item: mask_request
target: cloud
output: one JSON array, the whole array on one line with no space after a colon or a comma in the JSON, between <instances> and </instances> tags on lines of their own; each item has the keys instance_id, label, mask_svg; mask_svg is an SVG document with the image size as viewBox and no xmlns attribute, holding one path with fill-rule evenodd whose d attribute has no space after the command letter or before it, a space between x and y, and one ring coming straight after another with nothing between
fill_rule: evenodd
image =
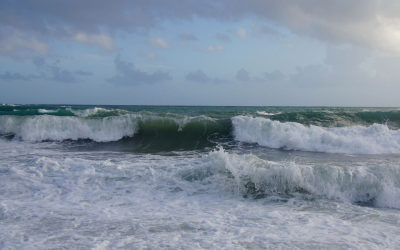
<instances>
[{"instance_id":1,"label":"cloud","mask_svg":"<svg viewBox=\"0 0 400 250\"><path fill-rule=\"evenodd\" d=\"M7 72L0 74L0 79L2 80L9 81L13 81L17 80L22 81L30 80L31 78L30 76L26 76L19 73L12 73L7 71Z\"/></svg>"},{"instance_id":2,"label":"cloud","mask_svg":"<svg viewBox=\"0 0 400 250\"><path fill-rule=\"evenodd\" d=\"M227 83L227 81L218 78L214 78L210 77L201 70L196 70L198 71L191 72L186 75L185 79L190 82L199 83L211 83L218 84Z\"/></svg>"},{"instance_id":3,"label":"cloud","mask_svg":"<svg viewBox=\"0 0 400 250\"><path fill-rule=\"evenodd\" d=\"M207 47L207 51L209 52L213 52L220 51L224 50L224 47L220 45L214 46L211 45Z\"/></svg>"},{"instance_id":4,"label":"cloud","mask_svg":"<svg viewBox=\"0 0 400 250\"><path fill-rule=\"evenodd\" d=\"M160 71L157 71L153 73L148 73L140 70L135 67L134 64L121 60L120 57L116 57L114 61L117 73L114 77L108 79L109 82L120 85L128 85L149 84L153 84L168 81L172 79L169 73Z\"/></svg>"},{"instance_id":5,"label":"cloud","mask_svg":"<svg viewBox=\"0 0 400 250\"><path fill-rule=\"evenodd\" d=\"M81 32L77 32L73 37L73 41L74 40L78 42L96 45L101 47L107 50L113 50L115 49L113 39L108 36L104 34L89 34Z\"/></svg>"},{"instance_id":6,"label":"cloud","mask_svg":"<svg viewBox=\"0 0 400 250\"><path fill-rule=\"evenodd\" d=\"M222 33L217 33L216 36L217 39L223 42L231 42L231 40L230 36L227 35Z\"/></svg>"},{"instance_id":7,"label":"cloud","mask_svg":"<svg viewBox=\"0 0 400 250\"><path fill-rule=\"evenodd\" d=\"M179 35L180 39L190 41L195 41L199 39L194 35L190 33L186 32L183 33Z\"/></svg>"},{"instance_id":8,"label":"cloud","mask_svg":"<svg viewBox=\"0 0 400 250\"><path fill-rule=\"evenodd\" d=\"M280 35L280 32L274 28L271 27L266 25L261 25L253 24L252 27L252 32L251 32L253 36L257 37L268 36L276 36Z\"/></svg>"},{"instance_id":9,"label":"cloud","mask_svg":"<svg viewBox=\"0 0 400 250\"><path fill-rule=\"evenodd\" d=\"M168 48L170 47L169 43L165 40L164 39L157 37L159 38L154 38L150 39L150 43L153 47L160 48L164 48L162 49Z\"/></svg>"},{"instance_id":10,"label":"cloud","mask_svg":"<svg viewBox=\"0 0 400 250\"><path fill-rule=\"evenodd\" d=\"M250 76L249 72L243 68L239 70L238 70L236 74L236 80L237 80L241 82L251 83L249 82L256 83L280 83L286 81L286 75L285 75L280 71L276 70L276 71L262 73L264 74L260 77L261 76L256 76L254 77Z\"/></svg>"},{"instance_id":11,"label":"cloud","mask_svg":"<svg viewBox=\"0 0 400 250\"><path fill-rule=\"evenodd\" d=\"M207 83L211 81L211 79L202 71L200 70L196 70L198 71L188 73L185 78L189 81L199 83Z\"/></svg>"},{"instance_id":12,"label":"cloud","mask_svg":"<svg viewBox=\"0 0 400 250\"><path fill-rule=\"evenodd\" d=\"M348 46L344 47L331 47L327 47L326 56L322 64L314 64L298 67L295 72L287 76L288 81L292 86L307 87L320 87L318 88L329 86L340 89L348 85L361 87L370 84L383 84L391 81L384 80L384 76L390 75L394 79L398 79L397 75L393 69L379 69L381 79L379 79L376 73L378 69L377 65L382 65L386 60L375 62L377 58L373 59L372 54L365 50L357 47Z\"/></svg>"},{"instance_id":13,"label":"cloud","mask_svg":"<svg viewBox=\"0 0 400 250\"><path fill-rule=\"evenodd\" d=\"M52 66L50 67L51 75L50 80L59 82L64 83L76 83L77 81L76 74L70 71L62 69L57 66Z\"/></svg>"},{"instance_id":14,"label":"cloud","mask_svg":"<svg viewBox=\"0 0 400 250\"><path fill-rule=\"evenodd\" d=\"M280 26L288 28L293 32L303 36L308 36L333 44L351 44L396 53L400 53L400 48L398 45L400 41L400 4L394 0L378 1L374 0L356 1L341 0L333 1L325 1L305 0L301 1L289 0L278 1L270 0L253 0L244 2L236 1L227 7L227 13L231 13L231 17L243 17L247 14L259 17L272 22Z\"/></svg>"},{"instance_id":15,"label":"cloud","mask_svg":"<svg viewBox=\"0 0 400 250\"><path fill-rule=\"evenodd\" d=\"M35 57L32 59L32 63L37 67L41 67L44 66L46 62L45 63L45 58L41 57Z\"/></svg>"},{"instance_id":16,"label":"cloud","mask_svg":"<svg viewBox=\"0 0 400 250\"><path fill-rule=\"evenodd\" d=\"M362 1L352 0L321 1L311 0L284 0L280 1L272 0L250 0L246 1L234 0L205 0L201 1L181 0L160 1L156 0L136 1L120 0L122 1L90 0L83 1L77 0L63 1L41 0L22 0L18 1L0 1L0 31L7 29L13 31L3 33L10 34L14 33L29 34L29 43L20 42L26 39L20 39L18 47L26 47L40 53L44 53L48 50L46 40L50 38L58 38L79 34L102 34L112 37L120 31L132 32L148 30L167 20L191 20L195 17L223 21L242 20L250 16L262 21L271 22L278 27L283 27L299 35L311 37L333 44L351 44L400 54L400 5L397 0L366 0ZM2 42L0 53L18 52L18 49L4 49L4 35L2 34ZM85 37L78 40L93 41L103 40L99 38ZM97 45L108 46L106 41L96 42ZM240 30L239 35L243 37L245 33Z\"/></svg>"},{"instance_id":17,"label":"cloud","mask_svg":"<svg viewBox=\"0 0 400 250\"><path fill-rule=\"evenodd\" d=\"M238 28L236 32L239 37L243 38L247 37L247 33L246 29L242 28Z\"/></svg>"},{"instance_id":18,"label":"cloud","mask_svg":"<svg viewBox=\"0 0 400 250\"><path fill-rule=\"evenodd\" d=\"M49 66L44 63L40 65L44 71L40 74L26 74L7 72L0 74L0 80L9 81L25 81L40 80L56 82L67 83L75 83L79 81L77 77L84 76L91 76L92 72L82 71L79 70L74 72L68 70L62 69L56 65Z\"/></svg>"},{"instance_id":19,"label":"cloud","mask_svg":"<svg viewBox=\"0 0 400 250\"><path fill-rule=\"evenodd\" d=\"M238 72L236 74L236 79L240 81L248 81L250 80L250 76L248 72L247 70L246 72L246 70L242 68L243 69L238 70Z\"/></svg>"},{"instance_id":20,"label":"cloud","mask_svg":"<svg viewBox=\"0 0 400 250\"><path fill-rule=\"evenodd\" d=\"M9 29L0 29L0 54L1 54L17 58L24 58L29 57L35 55L46 55L49 50L49 46L45 43L38 40L30 34L25 34L21 32Z\"/></svg>"},{"instance_id":21,"label":"cloud","mask_svg":"<svg viewBox=\"0 0 400 250\"><path fill-rule=\"evenodd\" d=\"M286 78L285 74L278 70L274 70L276 71L269 72L265 72L262 78L269 82L280 82L285 80Z\"/></svg>"}]
</instances>

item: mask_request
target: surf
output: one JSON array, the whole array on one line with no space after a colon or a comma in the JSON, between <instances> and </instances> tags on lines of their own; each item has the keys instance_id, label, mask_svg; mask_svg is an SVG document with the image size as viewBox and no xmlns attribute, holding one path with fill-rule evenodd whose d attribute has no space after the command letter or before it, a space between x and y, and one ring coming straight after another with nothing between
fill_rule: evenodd
<instances>
[{"instance_id":1,"label":"surf","mask_svg":"<svg viewBox=\"0 0 400 250\"><path fill-rule=\"evenodd\" d=\"M294 150L318 152L335 153L364 154L391 154L400 153L400 130L391 129L385 124L375 124L368 126L360 126L362 125L329 128L312 125L308 126L295 122L282 122L260 117L238 116L232 117L233 129L233 133L235 140L248 143L256 143L262 146L273 148L288 150Z\"/></svg>"}]
</instances>

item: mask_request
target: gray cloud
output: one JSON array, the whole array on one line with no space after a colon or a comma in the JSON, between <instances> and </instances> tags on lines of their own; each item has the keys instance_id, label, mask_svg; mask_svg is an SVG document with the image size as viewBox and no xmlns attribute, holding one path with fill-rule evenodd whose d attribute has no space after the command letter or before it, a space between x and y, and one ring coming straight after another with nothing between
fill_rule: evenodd
<instances>
[{"instance_id":1,"label":"gray cloud","mask_svg":"<svg viewBox=\"0 0 400 250\"><path fill-rule=\"evenodd\" d=\"M42 57L34 57L32 60L32 62L35 66L40 68L40 67L44 66L46 62L44 58Z\"/></svg>"},{"instance_id":2,"label":"gray cloud","mask_svg":"<svg viewBox=\"0 0 400 250\"><path fill-rule=\"evenodd\" d=\"M26 81L31 79L33 77L29 76L23 75L19 73L12 73L7 71L7 72L0 74L0 79L6 81L16 81L14 80L21 81Z\"/></svg>"},{"instance_id":3,"label":"gray cloud","mask_svg":"<svg viewBox=\"0 0 400 250\"><path fill-rule=\"evenodd\" d=\"M113 49L113 44L108 35L113 36L119 30L129 31L144 30L153 27L163 20L190 20L194 17L211 18L215 20L238 20L252 15L273 22L277 25L286 27L298 34L313 37L330 43L345 44L349 43L389 51L399 52L400 33L400 4L395 0L378 1L374 0L346 0L328 1L306 0L301 1L293 0L251 0L247 1L231 0L210 0L198 1L182 0L159 1L155 0L119 1L78 0L64 1L42 0L23 0L19 1L0 1L0 31L5 34L13 34L17 46L12 47L12 40L2 37L0 44L0 53L4 54L18 51L18 46L41 53L47 53L48 48L45 42L45 37L67 38L74 39L78 41L99 45L109 49Z\"/></svg>"},{"instance_id":4,"label":"gray cloud","mask_svg":"<svg viewBox=\"0 0 400 250\"><path fill-rule=\"evenodd\" d=\"M42 67L43 71L41 74L23 74L14 72L14 73L8 71L0 75L0 80L7 81L23 81L42 80L55 82L68 83L74 83L78 82L78 77L85 76L89 76L93 74L91 72L81 71L77 71L73 72L68 70L62 69L58 65L53 65L49 66L44 64L44 63L39 65Z\"/></svg>"},{"instance_id":5,"label":"gray cloud","mask_svg":"<svg viewBox=\"0 0 400 250\"><path fill-rule=\"evenodd\" d=\"M199 83L206 83L221 84L228 83L228 81L214 77L210 77L201 70L196 70L198 71L191 72L186 75L185 79L190 82Z\"/></svg>"},{"instance_id":6,"label":"gray cloud","mask_svg":"<svg viewBox=\"0 0 400 250\"><path fill-rule=\"evenodd\" d=\"M149 73L142 71L138 69L131 63L123 61L120 57L116 57L114 61L117 73L114 77L108 79L109 82L120 85L126 85L149 84L153 84L166 81L173 80L171 76L168 72L157 71L153 73Z\"/></svg>"},{"instance_id":7,"label":"gray cloud","mask_svg":"<svg viewBox=\"0 0 400 250\"><path fill-rule=\"evenodd\" d=\"M185 79L192 82L201 83L207 83L211 81L211 79L201 70L196 70L198 71L191 72L186 75Z\"/></svg>"},{"instance_id":8,"label":"gray cloud","mask_svg":"<svg viewBox=\"0 0 400 250\"><path fill-rule=\"evenodd\" d=\"M280 82L285 80L286 76L281 71L277 70L270 72L265 72L263 78L261 79L264 79L268 81L269 82Z\"/></svg>"},{"instance_id":9,"label":"gray cloud","mask_svg":"<svg viewBox=\"0 0 400 250\"><path fill-rule=\"evenodd\" d=\"M238 70L236 74L236 79L240 81L248 81L250 80L250 76L248 72L247 70L246 72L246 70L242 68L243 69Z\"/></svg>"},{"instance_id":10,"label":"gray cloud","mask_svg":"<svg viewBox=\"0 0 400 250\"><path fill-rule=\"evenodd\" d=\"M51 76L49 79L53 81L65 83L75 83L77 82L76 73L74 73L70 71L62 69L57 66L51 66L50 68Z\"/></svg>"}]
</instances>

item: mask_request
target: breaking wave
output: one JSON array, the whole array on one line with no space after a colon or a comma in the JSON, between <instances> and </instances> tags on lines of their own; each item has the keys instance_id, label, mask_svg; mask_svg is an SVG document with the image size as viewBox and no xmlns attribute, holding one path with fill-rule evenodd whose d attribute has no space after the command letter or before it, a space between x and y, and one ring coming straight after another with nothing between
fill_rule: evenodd
<instances>
[{"instance_id":1,"label":"breaking wave","mask_svg":"<svg viewBox=\"0 0 400 250\"><path fill-rule=\"evenodd\" d=\"M370 126L361 126L361 125L341 127L328 128L311 125L307 126L294 122L286 122L274 121L266 118L243 116L237 116L232 118L234 138L239 141L250 143L256 143L262 146L291 150L295 150L319 152L361 154L381 154L400 153L400 130L394 130L383 124L374 124Z\"/></svg>"},{"instance_id":2,"label":"breaking wave","mask_svg":"<svg viewBox=\"0 0 400 250\"><path fill-rule=\"evenodd\" d=\"M4 116L0 117L0 133L2 134L11 135L23 140L30 141L43 141L47 140L56 141L68 140L89 139L99 142L103 142L119 140L126 136L133 136L137 129L137 124L136 120L129 116L107 117L100 119L84 119L77 117L55 116L43 115L41 116L22 117L10 116Z\"/></svg>"},{"instance_id":3,"label":"breaking wave","mask_svg":"<svg viewBox=\"0 0 400 250\"><path fill-rule=\"evenodd\" d=\"M220 148L211 152L205 159L205 163L201 168L197 167L192 169L183 171L181 175L185 180L193 182L199 181L204 183L217 182L224 188L228 186L234 191L246 197L263 198L270 196L290 197L299 196L306 198L322 198L381 207L400 208L400 166L388 166L384 168L377 166L349 166L343 167L328 165L303 165L292 162L278 162L268 161L251 154L241 155L227 152Z\"/></svg>"},{"instance_id":4,"label":"breaking wave","mask_svg":"<svg viewBox=\"0 0 400 250\"><path fill-rule=\"evenodd\" d=\"M385 124L356 125L332 127L304 124L298 122L273 120L281 114L277 113L273 116L267 117L254 117L249 115L227 116L216 118L204 115L196 115L190 116L185 114L141 112L133 112L121 109L109 109L96 107L84 109L71 109L67 107L49 107L32 110L27 106L24 115L0 115L0 135L31 142L75 140L87 139L97 142L113 142L127 139L148 148L152 148L162 146L163 150L177 149L188 150L210 146L214 146L220 142L238 143L237 142L255 143L259 145L277 149L335 153L362 154L395 154L400 153L400 129L394 129ZM40 115L28 115L33 112L40 113Z\"/></svg>"},{"instance_id":5,"label":"breaking wave","mask_svg":"<svg viewBox=\"0 0 400 250\"><path fill-rule=\"evenodd\" d=\"M83 116L55 116L51 115L29 116L0 116L0 135L12 137L22 140L35 142L46 141L58 141L88 139L97 142L109 142L118 141L125 138L131 138L136 143L148 148L162 146L165 150L177 148L184 149L187 147L191 148L200 148L207 145L211 145L211 139L216 138L230 136L231 126L231 122L229 119L223 120L217 120L204 116L198 116L194 117L186 116L163 116L152 114L131 114L102 117L81 115Z\"/></svg>"}]
</instances>

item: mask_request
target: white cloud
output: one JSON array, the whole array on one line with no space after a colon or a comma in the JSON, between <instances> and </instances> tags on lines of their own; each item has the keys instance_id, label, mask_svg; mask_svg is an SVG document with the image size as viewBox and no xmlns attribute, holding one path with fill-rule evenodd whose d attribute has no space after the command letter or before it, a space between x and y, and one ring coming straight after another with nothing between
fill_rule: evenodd
<instances>
[{"instance_id":1,"label":"white cloud","mask_svg":"<svg viewBox=\"0 0 400 250\"><path fill-rule=\"evenodd\" d=\"M247 33L246 29L242 28L238 28L236 33L237 33L238 36L242 38L243 38L247 37Z\"/></svg>"},{"instance_id":2,"label":"white cloud","mask_svg":"<svg viewBox=\"0 0 400 250\"><path fill-rule=\"evenodd\" d=\"M150 44L155 47L158 48L164 48L162 49L168 48L170 47L169 43L165 40L159 37L158 38L154 38L150 39Z\"/></svg>"},{"instance_id":3,"label":"white cloud","mask_svg":"<svg viewBox=\"0 0 400 250\"><path fill-rule=\"evenodd\" d=\"M82 43L93 44L97 45L105 49L109 50L113 50L115 49L113 41L110 37L104 34L89 34L81 32L77 32L73 37L74 40Z\"/></svg>"}]
</instances>

